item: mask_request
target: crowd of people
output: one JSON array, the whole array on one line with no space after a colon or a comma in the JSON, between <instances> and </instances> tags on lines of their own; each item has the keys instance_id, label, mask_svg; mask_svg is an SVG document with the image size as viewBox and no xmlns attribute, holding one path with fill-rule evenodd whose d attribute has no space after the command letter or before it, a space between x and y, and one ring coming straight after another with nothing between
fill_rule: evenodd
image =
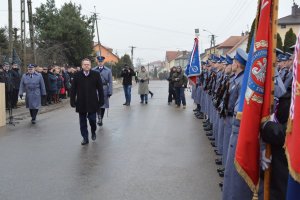
<instances>
[{"instance_id":1,"label":"crowd of people","mask_svg":"<svg viewBox=\"0 0 300 200\"><path fill-rule=\"evenodd\" d=\"M182 105L184 110L186 108L186 104L185 91L186 87L187 89L188 80L183 71L180 65L176 67L175 66L171 68L168 79L167 79L169 82L169 87L168 94L169 92L168 99L168 105L171 105L172 101L175 100L176 107L178 108Z\"/></svg>"},{"instance_id":2,"label":"crowd of people","mask_svg":"<svg viewBox=\"0 0 300 200\"><path fill-rule=\"evenodd\" d=\"M36 70L34 71L41 74L45 85L45 89L47 94L41 97L41 102L42 106L45 106L58 103L63 99L65 99L70 96L70 92L71 82L74 75L80 69L71 67L67 69L65 67L61 67L56 65L52 65L47 67L42 67L34 65L30 65ZM6 110L12 108L14 109L18 108L19 92L20 85L22 76L21 75L20 66L16 63L10 64L5 61L1 67L0 65L0 82L5 83Z\"/></svg>"},{"instance_id":3,"label":"crowd of people","mask_svg":"<svg viewBox=\"0 0 300 200\"><path fill-rule=\"evenodd\" d=\"M202 63L202 71L201 75L197 77L197 83L192 90L192 97L197 106L194 112L196 118L203 120L203 127L217 157L215 162L219 167L216 172L224 179L219 185L222 190L222 200L243 199L252 199L253 193L247 184L237 171L234 162L240 126L240 121L237 117L241 90L243 83L243 78L248 56L242 49L238 49L234 59L227 55L223 56L212 55L208 60ZM291 98L291 88L293 76L292 69L294 55L277 50L277 69L275 73L274 86L274 109L273 117L261 126L261 173L272 166L270 188L271 200L283 200L286 196L288 176L289 177L287 160L284 151L285 135ZM271 144L272 152L272 158L267 158L265 154L265 144ZM264 191L263 184L261 184L258 195L261 200ZM173 95L178 95L171 91L169 97L169 102Z\"/></svg>"}]
</instances>

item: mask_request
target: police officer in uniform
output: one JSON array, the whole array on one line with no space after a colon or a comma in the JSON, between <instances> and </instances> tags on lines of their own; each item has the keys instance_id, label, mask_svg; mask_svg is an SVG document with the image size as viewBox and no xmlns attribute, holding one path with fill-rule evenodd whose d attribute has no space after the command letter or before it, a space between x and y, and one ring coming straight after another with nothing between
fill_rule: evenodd
<instances>
[{"instance_id":1,"label":"police officer in uniform","mask_svg":"<svg viewBox=\"0 0 300 200\"><path fill-rule=\"evenodd\" d=\"M26 108L29 108L32 121L31 119L32 124L36 124L36 117L39 109L41 105L41 97L42 95L46 95L46 91L45 86L42 75L39 73L35 72L35 65L31 64L29 64L27 73L23 75L21 79L19 91L19 95L22 100L23 96L23 93L26 93L26 99L25 97L26 104Z\"/></svg>"},{"instance_id":2,"label":"police officer in uniform","mask_svg":"<svg viewBox=\"0 0 300 200\"><path fill-rule=\"evenodd\" d=\"M101 126L103 125L103 118L105 113L105 109L108 109L109 107L109 99L112 95L113 91L112 77L112 73L111 69L105 66L104 67L104 63L105 57L101 56L98 56L97 59L97 66L92 69L100 74L102 82L104 95L104 104L97 113L98 117L98 125Z\"/></svg>"},{"instance_id":3,"label":"police officer in uniform","mask_svg":"<svg viewBox=\"0 0 300 200\"><path fill-rule=\"evenodd\" d=\"M239 48L234 59L234 63L232 69L235 73L235 77L233 81L232 96L232 102L229 103L234 107L234 111L232 123L232 132L230 137L229 146L225 170L224 182L222 200L245 199L251 199L253 195L252 191L250 189L242 177L238 173L234 165L234 161L237 142L240 125L240 120L235 118L237 114L239 103L239 98L241 90L245 67L247 62L247 58L248 56L243 50Z\"/></svg>"}]
</instances>

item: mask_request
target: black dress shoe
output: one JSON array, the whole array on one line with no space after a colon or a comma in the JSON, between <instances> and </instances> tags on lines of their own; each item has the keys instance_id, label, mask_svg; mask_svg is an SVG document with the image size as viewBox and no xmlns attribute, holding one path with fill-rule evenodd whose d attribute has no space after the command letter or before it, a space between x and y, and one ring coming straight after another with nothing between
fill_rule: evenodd
<instances>
[{"instance_id":1,"label":"black dress shoe","mask_svg":"<svg viewBox=\"0 0 300 200\"><path fill-rule=\"evenodd\" d=\"M204 116L200 114L201 115L196 115L196 118L200 119L204 119Z\"/></svg>"},{"instance_id":2,"label":"black dress shoe","mask_svg":"<svg viewBox=\"0 0 300 200\"><path fill-rule=\"evenodd\" d=\"M216 159L215 161L216 165L222 165L222 160Z\"/></svg>"},{"instance_id":3,"label":"black dress shoe","mask_svg":"<svg viewBox=\"0 0 300 200\"><path fill-rule=\"evenodd\" d=\"M218 174L220 172L224 172L225 170L225 168L218 168L217 170Z\"/></svg>"},{"instance_id":4,"label":"black dress shoe","mask_svg":"<svg viewBox=\"0 0 300 200\"><path fill-rule=\"evenodd\" d=\"M125 102L126 103L122 104L126 106L128 104Z\"/></svg>"},{"instance_id":5,"label":"black dress shoe","mask_svg":"<svg viewBox=\"0 0 300 200\"><path fill-rule=\"evenodd\" d=\"M197 107L196 109L193 109L194 112L198 112L199 111Z\"/></svg>"},{"instance_id":6,"label":"black dress shoe","mask_svg":"<svg viewBox=\"0 0 300 200\"><path fill-rule=\"evenodd\" d=\"M88 140L84 139L83 139L81 143L81 145L86 145L90 142Z\"/></svg>"},{"instance_id":7,"label":"black dress shoe","mask_svg":"<svg viewBox=\"0 0 300 200\"><path fill-rule=\"evenodd\" d=\"M219 185L220 188L223 188L223 182L220 182Z\"/></svg>"},{"instance_id":8,"label":"black dress shoe","mask_svg":"<svg viewBox=\"0 0 300 200\"><path fill-rule=\"evenodd\" d=\"M206 133L206 136L210 137L214 135L211 133Z\"/></svg>"},{"instance_id":9,"label":"black dress shoe","mask_svg":"<svg viewBox=\"0 0 300 200\"><path fill-rule=\"evenodd\" d=\"M211 142L212 147L216 147L215 142Z\"/></svg>"},{"instance_id":10,"label":"black dress shoe","mask_svg":"<svg viewBox=\"0 0 300 200\"><path fill-rule=\"evenodd\" d=\"M31 122L32 124L36 124L36 120L34 119L32 119Z\"/></svg>"},{"instance_id":11,"label":"black dress shoe","mask_svg":"<svg viewBox=\"0 0 300 200\"><path fill-rule=\"evenodd\" d=\"M208 131L212 130L212 127L208 127L203 129L206 131Z\"/></svg>"},{"instance_id":12,"label":"black dress shoe","mask_svg":"<svg viewBox=\"0 0 300 200\"><path fill-rule=\"evenodd\" d=\"M103 124L102 119L97 122L98 126L103 126Z\"/></svg>"},{"instance_id":13,"label":"black dress shoe","mask_svg":"<svg viewBox=\"0 0 300 200\"><path fill-rule=\"evenodd\" d=\"M222 177L224 177L224 172L219 172L219 176Z\"/></svg>"},{"instance_id":14,"label":"black dress shoe","mask_svg":"<svg viewBox=\"0 0 300 200\"><path fill-rule=\"evenodd\" d=\"M207 120L203 121L203 124L209 123L209 119L205 119Z\"/></svg>"},{"instance_id":15,"label":"black dress shoe","mask_svg":"<svg viewBox=\"0 0 300 200\"><path fill-rule=\"evenodd\" d=\"M211 141L215 141L215 138L213 137L209 137L207 138Z\"/></svg>"},{"instance_id":16,"label":"black dress shoe","mask_svg":"<svg viewBox=\"0 0 300 200\"><path fill-rule=\"evenodd\" d=\"M94 142L96 139L96 133L94 132L92 132L91 138Z\"/></svg>"}]
</instances>

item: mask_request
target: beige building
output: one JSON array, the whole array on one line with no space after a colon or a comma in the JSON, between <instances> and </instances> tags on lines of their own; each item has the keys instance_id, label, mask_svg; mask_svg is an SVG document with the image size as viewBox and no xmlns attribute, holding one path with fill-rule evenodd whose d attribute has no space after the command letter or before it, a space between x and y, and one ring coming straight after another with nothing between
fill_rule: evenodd
<instances>
[{"instance_id":1,"label":"beige building","mask_svg":"<svg viewBox=\"0 0 300 200\"><path fill-rule=\"evenodd\" d=\"M297 36L300 30L300 9L299 7L295 2L292 7L292 10L291 15L289 15L285 17L278 19L278 27L277 31L280 35L283 41L281 42L284 42L285 35L287 31L291 28L292 28L294 33L295 33Z\"/></svg>"},{"instance_id":2,"label":"beige building","mask_svg":"<svg viewBox=\"0 0 300 200\"><path fill-rule=\"evenodd\" d=\"M170 70L173 66L178 66L185 67L187 65L189 58L189 56L190 52L186 51L166 51L165 64L165 66L166 70Z\"/></svg>"},{"instance_id":3,"label":"beige building","mask_svg":"<svg viewBox=\"0 0 300 200\"><path fill-rule=\"evenodd\" d=\"M231 36L225 40L225 41L215 47L215 49L211 48L206 49L204 53L200 56L202 61L206 61L210 56L212 54L219 55L217 56L224 55L222 56L228 55L232 57L234 57L238 48L240 48L246 51L248 40L248 33L244 34L243 32L241 36Z\"/></svg>"}]
</instances>

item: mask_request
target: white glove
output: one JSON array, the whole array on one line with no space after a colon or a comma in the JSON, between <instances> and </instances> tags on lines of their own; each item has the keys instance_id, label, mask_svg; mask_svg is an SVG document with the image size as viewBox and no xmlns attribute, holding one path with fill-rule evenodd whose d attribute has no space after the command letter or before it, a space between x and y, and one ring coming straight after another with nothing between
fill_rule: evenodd
<instances>
[{"instance_id":1,"label":"white glove","mask_svg":"<svg viewBox=\"0 0 300 200\"><path fill-rule=\"evenodd\" d=\"M272 156L268 159L265 154L266 154L266 150L263 150L261 153L261 163L260 163L263 170L263 171L267 170L270 166L272 160Z\"/></svg>"}]
</instances>

